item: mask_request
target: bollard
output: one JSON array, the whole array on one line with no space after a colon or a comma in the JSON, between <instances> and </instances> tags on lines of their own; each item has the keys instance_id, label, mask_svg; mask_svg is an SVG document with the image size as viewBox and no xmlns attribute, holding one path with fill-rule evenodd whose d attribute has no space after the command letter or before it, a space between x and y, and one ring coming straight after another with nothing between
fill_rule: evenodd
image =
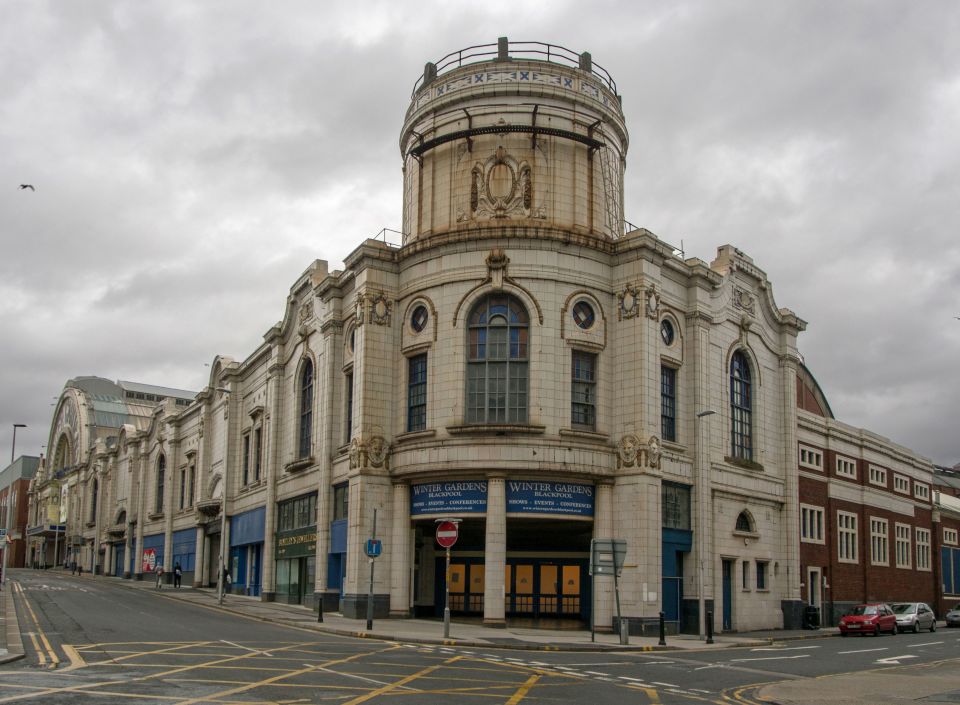
<instances>
[{"instance_id":1,"label":"bollard","mask_svg":"<svg viewBox=\"0 0 960 705\"><path fill-rule=\"evenodd\" d=\"M706 644L714 644L713 635L713 612L708 610L707 614L706 629Z\"/></svg>"},{"instance_id":2,"label":"bollard","mask_svg":"<svg viewBox=\"0 0 960 705\"><path fill-rule=\"evenodd\" d=\"M628 618L620 618L620 627L619 632L621 645L629 645L629 623Z\"/></svg>"},{"instance_id":3,"label":"bollard","mask_svg":"<svg viewBox=\"0 0 960 705\"><path fill-rule=\"evenodd\" d=\"M659 639L658 646L666 646L665 633L665 613L661 611L659 614Z\"/></svg>"},{"instance_id":4,"label":"bollard","mask_svg":"<svg viewBox=\"0 0 960 705\"><path fill-rule=\"evenodd\" d=\"M318 600L318 607L317 622L321 624L324 620L323 609L323 598L324 596L322 592Z\"/></svg>"}]
</instances>

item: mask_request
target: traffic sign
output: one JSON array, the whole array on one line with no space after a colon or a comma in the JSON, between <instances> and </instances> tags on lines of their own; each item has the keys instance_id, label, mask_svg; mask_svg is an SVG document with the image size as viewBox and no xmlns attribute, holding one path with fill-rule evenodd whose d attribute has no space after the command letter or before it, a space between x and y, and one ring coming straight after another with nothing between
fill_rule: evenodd
<instances>
[{"instance_id":1,"label":"traffic sign","mask_svg":"<svg viewBox=\"0 0 960 705\"><path fill-rule=\"evenodd\" d=\"M365 546L365 552L368 557L373 558L379 557L382 552L382 541L379 539L367 539Z\"/></svg>"},{"instance_id":2,"label":"traffic sign","mask_svg":"<svg viewBox=\"0 0 960 705\"><path fill-rule=\"evenodd\" d=\"M627 549L626 541L621 539L591 539L591 555L589 575L612 575L621 576Z\"/></svg>"},{"instance_id":3,"label":"traffic sign","mask_svg":"<svg viewBox=\"0 0 960 705\"><path fill-rule=\"evenodd\" d=\"M449 521L444 521L437 524L436 535L436 540L439 545L444 548L450 548L457 542L458 536L458 527L457 523Z\"/></svg>"}]
</instances>

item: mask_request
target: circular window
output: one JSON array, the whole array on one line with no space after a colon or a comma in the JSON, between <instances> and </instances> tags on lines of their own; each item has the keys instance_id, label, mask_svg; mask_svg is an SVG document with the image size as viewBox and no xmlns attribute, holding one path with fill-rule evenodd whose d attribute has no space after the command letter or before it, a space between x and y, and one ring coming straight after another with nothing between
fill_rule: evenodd
<instances>
[{"instance_id":1,"label":"circular window","mask_svg":"<svg viewBox=\"0 0 960 705\"><path fill-rule=\"evenodd\" d=\"M416 306L411 315L411 326L415 332L422 332L427 323L429 315L426 306L422 305Z\"/></svg>"},{"instance_id":2,"label":"circular window","mask_svg":"<svg viewBox=\"0 0 960 705\"><path fill-rule=\"evenodd\" d=\"M595 319L595 314L593 308L585 301L579 301L574 306L572 312L573 318L577 326L585 330L589 329L593 326Z\"/></svg>"},{"instance_id":3,"label":"circular window","mask_svg":"<svg viewBox=\"0 0 960 705\"><path fill-rule=\"evenodd\" d=\"M668 346L672 345L675 338L675 332L672 324L669 320L665 319L661 321L660 327L660 331L663 342Z\"/></svg>"}]
</instances>

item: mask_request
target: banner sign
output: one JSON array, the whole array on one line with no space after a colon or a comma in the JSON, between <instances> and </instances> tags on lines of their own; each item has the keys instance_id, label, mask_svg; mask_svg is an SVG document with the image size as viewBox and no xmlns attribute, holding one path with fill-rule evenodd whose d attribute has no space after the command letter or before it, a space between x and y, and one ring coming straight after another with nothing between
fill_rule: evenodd
<instances>
[{"instance_id":1,"label":"banner sign","mask_svg":"<svg viewBox=\"0 0 960 705\"><path fill-rule=\"evenodd\" d=\"M156 549L144 549L142 555L142 572L152 572L157 564Z\"/></svg>"},{"instance_id":2,"label":"banner sign","mask_svg":"<svg viewBox=\"0 0 960 705\"><path fill-rule=\"evenodd\" d=\"M485 513L487 506L487 480L476 481L454 481L435 483L416 484L411 486L411 515Z\"/></svg>"},{"instance_id":3,"label":"banner sign","mask_svg":"<svg viewBox=\"0 0 960 705\"><path fill-rule=\"evenodd\" d=\"M508 480L506 490L506 512L526 514L556 514L592 517L594 513L594 485L587 484L516 480Z\"/></svg>"}]
</instances>

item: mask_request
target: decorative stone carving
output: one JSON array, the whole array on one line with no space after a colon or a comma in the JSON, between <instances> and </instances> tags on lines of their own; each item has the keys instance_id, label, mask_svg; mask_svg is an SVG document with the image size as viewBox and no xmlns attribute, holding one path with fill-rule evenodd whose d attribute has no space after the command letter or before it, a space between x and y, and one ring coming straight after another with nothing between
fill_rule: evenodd
<instances>
[{"instance_id":1,"label":"decorative stone carving","mask_svg":"<svg viewBox=\"0 0 960 705\"><path fill-rule=\"evenodd\" d=\"M732 299L735 307L746 311L752 314L755 312L755 297L748 291L738 287L734 287Z\"/></svg>"},{"instance_id":2,"label":"decorative stone carving","mask_svg":"<svg viewBox=\"0 0 960 705\"><path fill-rule=\"evenodd\" d=\"M638 288L631 284L627 284L621 293L617 294L618 302L618 320L628 319L633 318L639 315L640 307L640 292Z\"/></svg>"},{"instance_id":3,"label":"decorative stone carving","mask_svg":"<svg viewBox=\"0 0 960 705\"><path fill-rule=\"evenodd\" d=\"M655 286L651 286L645 290L646 300L646 306L645 308L647 317L656 321L659 317L660 296Z\"/></svg>"},{"instance_id":4,"label":"decorative stone carving","mask_svg":"<svg viewBox=\"0 0 960 705\"><path fill-rule=\"evenodd\" d=\"M617 445L617 465L618 469L624 467L632 467L636 466L638 451L641 445L640 439L635 434L626 434L620 440Z\"/></svg>"},{"instance_id":5,"label":"decorative stone carving","mask_svg":"<svg viewBox=\"0 0 960 705\"><path fill-rule=\"evenodd\" d=\"M530 217L533 197L532 171L528 162L515 160L502 146L497 148L496 153L482 163L476 163L471 172L471 184L470 199L471 213L474 218L485 218L504 219L512 217Z\"/></svg>"},{"instance_id":6,"label":"decorative stone carving","mask_svg":"<svg viewBox=\"0 0 960 705\"><path fill-rule=\"evenodd\" d=\"M389 445L382 436L374 436L365 442L356 438L351 441L349 455L350 469L360 469L369 467L389 469Z\"/></svg>"},{"instance_id":7,"label":"decorative stone carving","mask_svg":"<svg viewBox=\"0 0 960 705\"><path fill-rule=\"evenodd\" d=\"M661 466L662 445L658 437L652 436L645 444L635 434L625 434L617 444L617 468L642 467L659 470Z\"/></svg>"},{"instance_id":8,"label":"decorative stone carving","mask_svg":"<svg viewBox=\"0 0 960 705\"><path fill-rule=\"evenodd\" d=\"M299 322L302 324L314 316L314 308L312 299L308 299L299 307Z\"/></svg>"},{"instance_id":9,"label":"decorative stone carving","mask_svg":"<svg viewBox=\"0 0 960 705\"><path fill-rule=\"evenodd\" d=\"M382 292L375 294L367 294L366 296L370 306L370 321L377 325L383 325L390 326L392 310L392 302Z\"/></svg>"},{"instance_id":10,"label":"decorative stone carving","mask_svg":"<svg viewBox=\"0 0 960 705\"><path fill-rule=\"evenodd\" d=\"M662 450L660 440L655 436L651 436L647 444L647 466L653 469L660 469L661 465L661 458Z\"/></svg>"},{"instance_id":11,"label":"decorative stone carving","mask_svg":"<svg viewBox=\"0 0 960 705\"><path fill-rule=\"evenodd\" d=\"M496 289L502 289L504 280L507 276L507 267L510 261L505 252L502 248L493 248L485 261L488 268L488 278L492 285Z\"/></svg>"},{"instance_id":12,"label":"decorative stone carving","mask_svg":"<svg viewBox=\"0 0 960 705\"><path fill-rule=\"evenodd\" d=\"M356 305L356 324L358 328L368 322L378 325L390 326L393 304L391 300L382 292L358 294Z\"/></svg>"}]
</instances>

